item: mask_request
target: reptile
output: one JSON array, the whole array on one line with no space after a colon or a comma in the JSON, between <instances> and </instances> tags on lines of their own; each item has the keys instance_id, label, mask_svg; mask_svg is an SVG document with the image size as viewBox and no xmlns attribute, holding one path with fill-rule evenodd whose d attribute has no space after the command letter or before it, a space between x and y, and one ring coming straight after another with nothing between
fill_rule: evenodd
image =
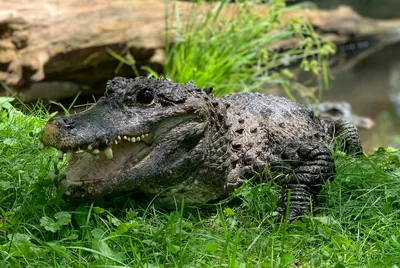
<instances>
[{"instance_id":1,"label":"reptile","mask_svg":"<svg viewBox=\"0 0 400 268\"><path fill-rule=\"evenodd\" d=\"M58 182L66 198L72 200L87 200L122 191L137 191L156 197L157 202L165 204L177 204L184 198L187 205L200 205L226 197L248 180L257 177L257 181L275 180L284 186L277 208L279 214L288 216L288 220L293 220L305 214L309 214L316 204L317 196L324 183L334 178L335 166L329 146L336 137L341 136L345 151L360 154L362 150L356 129L351 123L341 120L322 121L310 109L286 98L258 93L244 93L230 94L220 98L213 97L212 88L200 89L191 82L184 84L174 83L170 80L139 77L132 79L117 77L108 82L104 96L91 108L76 114L55 116L48 121L40 137L41 146L50 146L58 149L60 159L66 154L69 164L65 172L65 179Z\"/></svg>"}]
</instances>

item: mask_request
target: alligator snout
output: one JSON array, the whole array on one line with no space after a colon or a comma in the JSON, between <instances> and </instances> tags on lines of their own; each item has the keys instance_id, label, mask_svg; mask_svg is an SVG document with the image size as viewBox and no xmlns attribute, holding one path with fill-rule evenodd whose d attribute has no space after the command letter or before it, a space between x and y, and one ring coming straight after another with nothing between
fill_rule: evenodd
<instances>
[{"instance_id":1,"label":"alligator snout","mask_svg":"<svg viewBox=\"0 0 400 268\"><path fill-rule=\"evenodd\" d=\"M64 118L60 117L55 117L51 119L50 119L44 128L42 132L42 134L40 138L41 142L46 143L44 144L52 145L56 144L57 141L60 136L60 130L65 124L66 123Z\"/></svg>"},{"instance_id":2,"label":"alligator snout","mask_svg":"<svg viewBox=\"0 0 400 268\"><path fill-rule=\"evenodd\" d=\"M64 127L68 129L71 129L75 127L74 121L68 117L60 116L59 117L55 117L51 120L53 120L55 124L59 125L60 127Z\"/></svg>"},{"instance_id":3,"label":"alligator snout","mask_svg":"<svg viewBox=\"0 0 400 268\"><path fill-rule=\"evenodd\" d=\"M40 140L44 145L54 147L64 151L68 151L69 149L74 148L76 144L75 145L73 141L76 134L76 128L77 130L76 123L73 119L67 116L56 116L48 121L47 125L44 128L41 135Z\"/></svg>"}]
</instances>

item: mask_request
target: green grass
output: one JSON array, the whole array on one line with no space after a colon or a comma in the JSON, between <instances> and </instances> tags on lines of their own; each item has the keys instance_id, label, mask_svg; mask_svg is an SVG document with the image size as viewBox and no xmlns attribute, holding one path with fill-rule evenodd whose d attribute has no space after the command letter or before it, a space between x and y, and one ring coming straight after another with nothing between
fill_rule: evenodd
<instances>
[{"instance_id":1,"label":"green grass","mask_svg":"<svg viewBox=\"0 0 400 268\"><path fill-rule=\"evenodd\" d=\"M398 150L380 149L373 155L356 160L336 151L337 176L333 183L327 184L320 196L319 213L292 224L277 225L275 211L280 187L272 182L257 185L245 184L231 197L219 203L200 208L182 206L172 210L165 210L150 203L142 202L127 194L105 200L75 204L62 200L49 174L58 173L66 164L58 162L54 149L37 150L39 132L49 116L43 107L37 107L30 114L25 115L14 108L4 98L0 100L0 267L295 267L300 264L304 267L397 267L400 263L400 154Z\"/></svg>"},{"instance_id":2,"label":"green grass","mask_svg":"<svg viewBox=\"0 0 400 268\"><path fill-rule=\"evenodd\" d=\"M299 18L283 20L282 16L286 13L305 6L312 8L311 4L305 3L290 7L286 7L283 0L272 0L268 2L269 15L264 17L254 14L251 10L252 5L248 3L237 4L237 16L233 19L227 19L221 12L228 1L222 1L208 13L199 13L195 5L189 12L192 19L182 20L181 12L176 4L172 9L166 8L166 58L162 75L169 78L175 82L185 83L192 79L197 86L206 88L213 87L213 94L222 97L225 93L259 91L269 92L271 88L279 88L291 99L301 98L306 102L318 102L314 91L295 80L300 70L311 74L310 78L312 86L321 85L320 90L328 85L327 57L335 52L335 45L317 34L306 20ZM128 51L126 55L119 55L111 49L107 51L121 64L131 65L133 74L138 75L141 68L150 76L159 77L157 73L145 66L136 66L136 61ZM289 50L279 50L280 44L289 38L297 40L298 46ZM298 65L297 69L289 69L289 64ZM172 30L173 41L169 39Z\"/></svg>"},{"instance_id":3,"label":"green grass","mask_svg":"<svg viewBox=\"0 0 400 268\"><path fill-rule=\"evenodd\" d=\"M302 6L286 7L282 0L274 0L269 2L269 15L265 17L253 14L250 9L251 5L237 5L238 14L234 19L228 20L220 13L226 4L222 3L214 8L214 12L207 13L203 20L199 20L197 10L193 6L192 15L193 19L183 24L180 17L180 10L176 7L172 10L167 10L170 17L167 21L174 20L176 26L173 30L175 39L171 45L167 39L167 56L165 66L164 75L177 82L185 82L192 80L200 87L213 87L215 94L220 96L227 93L252 91L270 87L275 85L281 87L289 98L295 99L295 94L302 96L306 101L316 101L313 92L296 81L294 73L286 67L288 63L298 62L302 69L321 77L327 82L326 57L334 52L334 46L328 41L323 42L321 36L317 35L306 21L299 18L288 20L282 20L281 17L286 13ZM284 51L275 48L279 43L290 38L298 38L298 47Z\"/></svg>"},{"instance_id":4,"label":"green grass","mask_svg":"<svg viewBox=\"0 0 400 268\"><path fill-rule=\"evenodd\" d=\"M52 179L65 168L66 163L58 163L55 149L38 150L38 137L43 126L50 116L40 104L25 115L11 106L8 99L0 99L0 267L300 267L396 267L400 265L400 153L396 150L380 149L373 155L356 159L335 152L337 171L336 180L325 186L320 198L318 213L291 224L277 225L275 211L281 188L272 181L253 186L250 181L227 199L201 208L180 206L172 210L165 210L124 193L114 198L76 204L63 200ZM326 77L325 56L331 53L331 45L324 45L304 21L281 22L278 15L286 11L281 2L274 0L272 16L262 20L250 14L243 15L240 20L228 23L215 13L206 19L224 22L226 27L208 27L206 23L199 25L182 25L179 37L168 52L165 75L180 83L191 80L203 87L213 86L219 95L236 91L250 91L263 85L279 84L290 97L296 89L306 97L311 94L293 78L291 72L283 67L286 59L299 60L303 69ZM270 46L290 35L301 37L298 49L284 52L273 51ZM137 73L134 59L124 60L120 61L132 65Z\"/></svg>"}]
</instances>

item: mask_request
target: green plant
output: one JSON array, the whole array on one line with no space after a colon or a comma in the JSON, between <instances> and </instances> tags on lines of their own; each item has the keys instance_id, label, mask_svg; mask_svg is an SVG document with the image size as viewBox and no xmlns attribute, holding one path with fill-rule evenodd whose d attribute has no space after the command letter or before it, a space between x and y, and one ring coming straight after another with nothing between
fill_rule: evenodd
<instances>
[{"instance_id":1,"label":"green plant","mask_svg":"<svg viewBox=\"0 0 400 268\"><path fill-rule=\"evenodd\" d=\"M199 87L213 87L217 95L222 95L233 92L243 92L263 89L274 84L282 87L288 97L294 99L293 91L309 101L317 101L313 93L306 87L296 81L293 72L286 67L290 63L299 62L302 69L318 76L322 75L327 84L327 69L325 57L335 52L332 44L322 40L320 36L316 34L311 26L304 20L297 18L286 20L281 19L283 14L299 7L285 7L284 1L275 0L269 2L269 16L261 17L253 13L250 9L250 5L245 4L237 5L237 17L229 19L222 14L222 10L226 7L226 0L218 5L211 11L206 14L204 19L200 19L194 6L191 17L194 19L188 21L186 25L182 25L177 4L172 11L167 10L167 15L175 17L174 38L172 45L167 37L167 56L165 66L164 75L177 82L186 82L192 79ZM298 40L299 44L297 48L285 51L280 51L273 48L286 39Z\"/></svg>"}]
</instances>

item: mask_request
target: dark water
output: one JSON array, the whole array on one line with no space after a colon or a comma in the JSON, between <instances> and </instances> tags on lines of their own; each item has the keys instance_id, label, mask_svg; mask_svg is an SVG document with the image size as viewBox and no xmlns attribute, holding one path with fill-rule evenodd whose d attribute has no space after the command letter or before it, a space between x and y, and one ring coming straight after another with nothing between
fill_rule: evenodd
<instances>
[{"instance_id":1,"label":"dark water","mask_svg":"<svg viewBox=\"0 0 400 268\"><path fill-rule=\"evenodd\" d=\"M375 126L369 130L360 130L360 134L364 147L369 151L381 146L399 147L400 143L400 112L399 114L400 102L396 106L395 98L400 96L400 79L398 84L393 85L396 80L395 75L400 75L400 43L386 48L374 54L360 62L353 68L345 72L337 74L331 82L329 90L325 91L323 95L323 100L345 100L351 103L353 108L354 113L371 117L375 122Z\"/></svg>"},{"instance_id":2,"label":"dark water","mask_svg":"<svg viewBox=\"0 0 400 268\"><path fill-rule=\"evenodd\" d=\"M379 51L368 58L363 60L351 69L337 74L331 82L329 90L325 91L323 95L323 100L345 100L350 102L353 107L353 112L362 115L368 116L375 120L375 126L370 130L359 130L363 145L367 151L371 151L380 146L400 147L400 44L396 44ZM360 14L367 17L382 19L400 18L400 0L316 0L314 1L309 1L317 4L319 8L327 9L336 8L340 5L349 5ZM397 98L397 106L395 101Z\"/></svg>"}]
</instances>

